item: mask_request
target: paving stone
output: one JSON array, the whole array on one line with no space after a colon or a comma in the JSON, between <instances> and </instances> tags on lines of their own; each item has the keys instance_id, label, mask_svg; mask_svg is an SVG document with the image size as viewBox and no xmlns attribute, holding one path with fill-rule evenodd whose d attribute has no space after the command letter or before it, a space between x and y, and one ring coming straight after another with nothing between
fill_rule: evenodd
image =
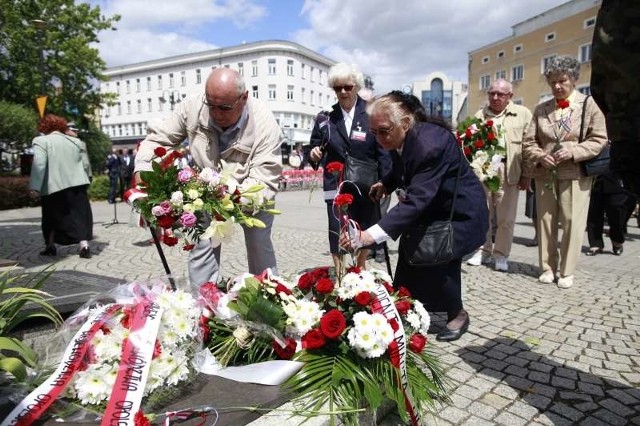
<instances>
[{"instance_id":1,"label":"paving stone","mask_svg":"<svg viewBox=\"0 0 640 426\"><path fill-rule=\"evenodd\" d=\"M600 406L594 402L583 402L585 403L581 403L575 404L574 403L573 408L584 413L595 410Z\"/></svg>"},{"instance_id":2,"label":"paving stone","mask_svg":"<svg viewBox=\"0 0 640 426\"><path fill-rule=\"evenodd\" d=\"M504 371L506 374L515 375L523 378L527 376L529 371L527 368L524 368L513 365L509 365Z\"/></svg>"},{"instance_id":3,"label":"paving stone","mask_svg":"<svg viewBox=\"0 0 640 426\"><path fill-rule=\"evenodd\" d=\"M621 403L627 406L640 403L639 399L633 396L628 392L624 390L618 389L613 389L606 392L610 396Z\"/></svg>"},{"instance_id":4,"label":"paving stone","mask_svg":"<svg viewBox=\"0 0 640 426\"><path fill-rule=\"evenodd\" d=\"M619 416L616 414L606 409L601 409L594 412L593 416L600 419L609 425L624 425L628 422L624 418Z\"/></svg>"},{"instance_id":5,"label":"paving stone","mask_svg":"<svg viewBox=\"0 0 640 426\"><path fill-rule=\"evenodd\" d=\"M466 426L493 426L494 424L493 422L486 420L483 419L472 415L471 417L464 421L461 425Z\"/></svg>"},{"instance_id":6,"label":"paving stone","mask_svg":"<svg viewBox=\"0 0 640 426\"><path fill-rule=\"evenodd\" d=\"M634 413L634 410L614 399L610 398L598 402L600 405L617 414L624 417L629 416Z\"/></svg>"},{"instance_id":7,"label":"paving stone","mask_svg":"<svg viewBox=\"0 0 640 426\"><path fill-rule=\"evenodd\" d=\"M472 414L476 416L483 418L481 419L489 420L493 419L498 413L498 409L490 405L480 402L474 402L468 407L467 411Z\"/></svg>"},{"instance_id":8,"label":"paving stone","mask_svg":"<svg viewBox=\"0 0 640 426\"><path fill-rule=\"evenodd\" d=\"M549 386L544 384L536 383L535 383L531 391L534 393L545 396L550 398L554 398L557 393L557 391L555 387Z\"/></svg>"},{"instance_id":9,"label":"paving stone","mask_svg":"<svg viewBox=\"0 0 640 426\"><path fill-rule=\"evenodd\" d=\"M583 413L561 402L553 403L550 410L557 413L566 418L568 418L575 422L584 417Z\"/></svg>"},{"instance_id":10,"label":"paving stone","mask_svg":"<svg viewBox=\"0 0 640 426\"><path fill-rule=\"evenodd\" d=\"M475 400L479 398L487 392L465 384L461 386L456 390L457 395L458 394L464 396L473 400Z\"/></svg>"},{"instance_id":11,"label":"paving stone","mask_svg":"<svg viewBox=\"0 0 640 426\"><path fill-rule=\"evenodd\" d=\"M517 397L517 394L512 398L509 396L504 397L499 394L495 393L492 393L484 395L484 396L479 400L489 406L499 410L510 404L513 398Z\"/></svg>"},{"instance_id":12,"label":"paving stone","mask_svg":"<svg viewBox=\"0 0 640 426\"><path fill-rule=\"evenodd\" d=\"M517 401L507 408L507 411L518 416L528 420L532 419L535 416L539 413L538 409L524 402L520 401Z\"/></svg>"},{"instance_id":13,"label":"paving stone","mask_svg":"<svg viewBox=\"0 0 640 426\"><path fill-rule=\"evenodd\" d=\"M529 363L529 368L533 370L535 370L543 372L550 372L554 367L548 364L546 364L539 362L534 362L536 361Z\"/></svg>"},{"instance_id":14,"label":"paving stone","mask_svg":"<svg viewBox=\"0 0 640 426\"><path fill-rule=\"evenodd\" d=\"M565 378L576 380L578 379L578 372L574 370L566 368L560 367L558 367L554 372L555 375Z\"/></svg>"},{"instance_id":15,"label":"paving stone","mask_svg":"<svg viewBox=\"0 0 640 426\"><path fill-rule=\"evenodd\" d=\"M462 421L469 416L465 411L452 406L450 406L439 412L439 416L448 421L454 424L458 424Z\"/></svg>"},{"instance_id":16,"label":"paving stone","mask_svg":"<svg viewBox=\"0 0 640 426\"><path fill-rule=\"evenodd\" d=\"M501 412L494 420L496 424L498 424L511 426L526 425L527 420L507 412Z\"/></svg>"},{"instance_id":17,"label":"paving stone","mask_svg":"<svg viewBox=\"0 0 640 426\"><path fill-rule=\"evenodd\" d=\"M592 416L589 416L581 421L579 424L581 425L579 426L609 426L609 424L602 421Z\"/></svg>"},{"instance_id":18,"label":"paving stone","mask_svg":"<svg viewBox=\"0 0 640 426\"><path fill-rule=\"evenodd\" d=\"M559 387L569 389L575 389L576 387L576 382L573 380L560 377L557 377L553 376L551 382L552 386L557 387Z\"/></svg>"},{"instance_id":19,"label":"paving stone","mask_svg":"<svg viewBox=\"0 0 640 426\"><path fill-rule=\"evenodd\" d=\"M574 425L572 421L557 414L548 411L541 414L534 419L534 420L547 426L569 426Z\"/></svg>"},{"instance_id":20,"label":"paving stone","mask_svg":"<svg viewBox=\"0 0 640 426\"><path fill-rule=\"evenodd\" d=\"M533 371L528 374L527 378L535 382L545 383L549 383L551 377L550 374L539 372Z\"/></svg>"}]
</instances>

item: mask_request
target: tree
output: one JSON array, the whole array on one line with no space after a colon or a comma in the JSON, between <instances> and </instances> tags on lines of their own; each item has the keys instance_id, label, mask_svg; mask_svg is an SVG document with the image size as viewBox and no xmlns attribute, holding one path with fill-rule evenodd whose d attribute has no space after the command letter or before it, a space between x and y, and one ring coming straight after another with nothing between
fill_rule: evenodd
<instances>
[{"instance_id":1,"label":"tree","mask_svg":"<svg viewBox=\"0 0 640 426\"><path fill-rule=\"evenodd\" d=\"M0 101L0 148L5 148L10 147L16 151L22 151L25 147L29 145L37 133L36 127L38 119L36 113L30 108L24 106L2 101Z\"/></svg>"},{"instance_id":2,"label":"tree","mask_svg":"<svg viewBox=\"0 0 640 426\"><path fill-rule=\"evenodd\" d=\"M106 17L101 14L100 7L84 3L75 4L73 0L0 0L0 99L34 108L36 97L41 94L40 84L44 81L45 93L48 97L47 111L77 121L83 121L94 115L102 103L110 99L108 95L99 93L97 82L105 79L103 72L106 66L95 46L98 32L105 30L115 30L114 24L121 16ZM45 20L41 30L34 24L34 20ZM43 63L39 64L42 51L44 58Z\"/></svg>"},{"instance_id":3,"label":"tree","mask_svg":"<svg viewBox=\"0 0 640 426\"><path fill-rule=\"evenodd\" d=\"M94 175L100 174L104 171L106 158L111 151L112 144L110 138L94 124L90 122L88 129L77 136L86 143L88 154L92 169Z\"/></svg>"}]
</instances>

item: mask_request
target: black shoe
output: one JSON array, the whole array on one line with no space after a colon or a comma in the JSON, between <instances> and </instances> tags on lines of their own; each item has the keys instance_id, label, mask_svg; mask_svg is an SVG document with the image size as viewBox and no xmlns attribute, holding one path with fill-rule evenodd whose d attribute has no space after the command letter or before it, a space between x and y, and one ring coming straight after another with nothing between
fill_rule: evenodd
<instances>
[{"instance_id":1,"label":"black shoe","mask_svg":"<svg viewBox=\"0 0 640 426\"><path fill-rule=\"evenodd\" d=\"M82 248L81 249L79 255L80 258L84 258L87 259L91 258L91 255L89 247L84 247Z\"/></svg>"},{"instance_id":2,"label":"black shoe","mask_svg":"<svg viewBox=\"0 0 640 426\"><path fill-rule=\"evenodd\" d=\"M445 341L445 342L458 340L468 329L470 323L470 319L468 313L463 310L457 315L463 314L466 316L465 320L461 328L452 330L446 327L437 334L436 340L441 341Z\"/></svg>"},{"instance_id":3,"label":"black shoe","mask_svg":"<svg viewBox=\"0 0 640 426\"><path fill-rule=\"evenodd\" d=\"M538 242L537 239L534 238L525 245L528 247L534 247L538 246Z\"/></svg>"},{"instance_id":4,"label":"black shoe","mask_svg":"<svg viewBox=\"0 0 640 426\"><path fill-rule=\"evenodd\" d=\"M594 247L595 248L590 248L586 253L587 256L593 256L604 253L602 248Z\"/></svg>"},{"instance_id":5,"label":"black shoe","mask_svg":"<svg viewBox=\"0 0 640 426\"><path fill-rule=\"evenodd\" d=\"M44 249L46 250L41 251L39 254L43 256L56 256L57 254L57 250L55 246L48 246Z\"/></svg>"},{"instance_id":6,"label":"black shoe","mask_svg":"<svg viewBox=\"0 0 640 426\"><path fill-rule=\"evenodd\" d=\"M617 256L620 256L623 252L623 246L621 245L619 246L614 246L613 249L613 254Z\"/></svg>"}]
</instances>

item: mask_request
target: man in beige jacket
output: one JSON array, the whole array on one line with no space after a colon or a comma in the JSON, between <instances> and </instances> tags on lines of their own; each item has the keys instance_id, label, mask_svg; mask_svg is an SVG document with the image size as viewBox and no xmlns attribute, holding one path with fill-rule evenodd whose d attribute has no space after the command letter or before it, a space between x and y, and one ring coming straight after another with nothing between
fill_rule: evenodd
<instances>
[{"instance_id":1,"label":"man in beige jacket","mask_svg":"<svg viewBox=\"0 0 640 426\"><path fill-rule=\"evenodd\" d=\"M234 70L227 68L217 68L211 72L206 82L204 93L188 97L177 105L176 109L171 115L149 127L147 136L140 145L135 162L136 181L140 180L138 171L150 170L155 148L159 146L177 149L185 139L189 140L191 153L196 166L200 168L206 167L219 168L221 159L235 167L234 177L241 183L250 180L266 184L267 198L275 197L282 168L281 149L283 134L271 111L261 102L249 96L243 78ZM266 224L265 228L243 227L247 252L249 273L258 274L269 268L276 271L276 259L271 236L273 216L263 211L255 216ZM221 246L214 247L209 240L201 240L189 254L189 277L191 282L198 285L208 281L216 282L219 277Z\"/></svg>"},{"instance_id":2,"label":"man in beige jacket","mask_svg":"<svg viewBox=\"0 0 640 426\"><path fill-rule=\"evenodd\" d=\"M513 95L511 83L503 79L498 79L492 83L488 91L488 104L474 115L484 121L492 120L500 133L500 137L504 143L506 150L506 156L503 160L502 172L500 176L500 189L492 193L484 184L490 215L490 224L485 243L467 262L470 265L477 266L483 263L489 263L493 256L495 270L505 272L509 270L508 259L511 249L519 195L519 190L526 190L530 185L530 179L522 175L522 143L533 115L526 107L515 104L511 101ZM496 225L495 242L492 241L492 225Z\"/></svg>"}]
</instances>

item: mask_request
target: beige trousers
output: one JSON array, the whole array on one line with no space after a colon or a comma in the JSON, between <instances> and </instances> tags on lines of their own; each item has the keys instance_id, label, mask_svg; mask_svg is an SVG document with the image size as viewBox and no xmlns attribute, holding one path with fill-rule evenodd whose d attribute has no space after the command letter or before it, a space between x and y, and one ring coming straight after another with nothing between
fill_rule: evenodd
<instances>
[{"instance_id":1,"label":"beige trousers","mask_svg":"<svg viewBox=\"0 0 640 426\"><path fill-rule=\"evenodd\" d=\"M555 186L555 195L553 190L546 187L550 182L543 179L535 179L537 211L537 219L539 246L539 265L542 273L549 271L557 273L562 277L573 275L580 256L585 232L591 188L593 177L582 177L577 180L557 180ZM558 246L559 224L562 228L562 235Z\"/></svg>"},{"instance_id":2,"label":"beige trousers","mask_svg":"<svg viewBox=\"0 0 640 426\"><path fill-rule=\"evenodd\" d=\"M495 257L500 256L508 257L512 247L514 228L517 212L519 193L518 185L503 184L499 191L492 193L483 185L488 204L489 212L489 227L487 233L485 243L481 249ZM496 228L495 242L492 244L492 231L494 218L496 220L497 230Z\"/></svg>"}]
</instances>

